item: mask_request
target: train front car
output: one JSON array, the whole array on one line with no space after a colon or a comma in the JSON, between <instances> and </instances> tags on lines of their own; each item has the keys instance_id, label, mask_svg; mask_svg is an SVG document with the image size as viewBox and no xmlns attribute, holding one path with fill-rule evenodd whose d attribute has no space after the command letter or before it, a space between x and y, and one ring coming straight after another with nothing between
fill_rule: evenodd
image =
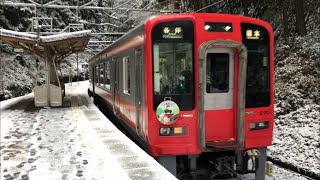
<instances>
[{"instance_id":1,"label":"train front car","mask_svg":"<svg viewBox=\"0 0 320 180\"><path fill-rule=\"evenodd\" d=\"M150 154L156 157L159 162L171 172L176 175L187 170L193 172L193 175L207 173L208 171L198 171L203 166L211 166L209 174L211 178L220 177L226 175L235 175L236 171L241 173L256 172L256 179L264 179L266 155L266 147L271 145L274 119L273 114L273 98L274 94L273 81L273 36L272 27L264 21L241 16L216 14L177 14L166 16L161 16L148 20L145 25L146 49L145 59L146 71L146 103L148 107L148 121L146 135L148 139Z\"/></svg>"}]
</instances>

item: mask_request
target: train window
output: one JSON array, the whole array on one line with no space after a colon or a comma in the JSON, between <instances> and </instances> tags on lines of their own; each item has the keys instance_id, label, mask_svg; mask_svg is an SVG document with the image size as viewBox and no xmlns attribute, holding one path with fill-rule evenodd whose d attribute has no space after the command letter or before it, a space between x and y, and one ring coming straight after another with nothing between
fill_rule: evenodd
<instances>
[{"instance_id":1,"label":"train window","mask_svg":"<svg viewBox=\"0 0 320 180\"><path fill-rule=\"evenodd\" d=\"M89 66L89 82L92 83L92 66Z\"/></svg>"},{"instance_id":2,"label":"train window","mask_svg":"<svg viewBox=\"0 0 320 180\"><path fill-rule=\"evenodd\" d=\"M99 82L99 72L100 74L99 69L99 65L96 65L95 68L95 82L98 86Z\"/></svg>"},{"instance_id":3,"label":"train window","mask_svg":"<svg viewBox=\"0 0 320 180\"><path fill-rule=\"evenodd\" d=\"M129 94L130 94L130 58L128 57L124 57L123 60L123 89L124 93Z\"/></svg>"},{"instance_id":4,"label":"train window","mask_svg":"<svg viewBox=\"0 0 320 180\"><path fill-rule=\"evenodd\" d=\"M99 82L100 86L104 86L104 81L103 83L104 79L104 66L105 65L101 64L99 66L100 69L99 74Z\"/></svg>"},{"instance_id":5,"label":"train window","mask_svg":"<svg viewBox=\"0 0 320 180\"><path fill-rule=\"evenodd\" d=\"M107 61L105 64L105 89L106 87L109 91L110 89L110 61Z\"/></svg>"},{"instance_id":6,"label":"train window","mask_svg":"<svg viewBox=\"0 0 320 180\"><path fill-rule=\"evenodd\" d=\"M241 23L242 33L243 42L246 46L248 51L247 79L246 92L246 108L262 107L266 107L270 105L271 101L270 100L270 70L269 41L269 37L268 33L266 29L260 26L252 24L243 23L242 25Z\"/></svg>"},{"instance_id":7,"label":"train window","mask_svg":"<svg viewBox=\"0 0 320 180\"><path fill-rule=\"evenodd\" d=\"M206 92L209 93L225 93L229 91L229 54L227 53L208 53L210 54L207 54L206 66L207 64L206 77Z\"/></svg>"},{"instance_id":8,"label":"train window","mask_svg":"<svg viewBox=\"0 0 320 180\"><path fill-rule=\"evenodd\" d=\"M193 70L192 61L192 43L157 43L153 45L154 53L154 93L163 95L182 94L188 94L192 93L193 87L192 88L193 81L193 77L192 68Z\"/></svg>"}]
</instances>

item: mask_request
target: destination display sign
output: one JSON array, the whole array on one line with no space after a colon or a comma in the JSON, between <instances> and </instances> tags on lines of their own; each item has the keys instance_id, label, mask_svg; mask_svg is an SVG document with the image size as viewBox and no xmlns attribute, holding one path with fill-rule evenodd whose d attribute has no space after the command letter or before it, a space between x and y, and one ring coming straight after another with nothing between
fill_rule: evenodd
<instances>
[{"instance_id":1,"label":"destination display sign","mask_svg":"<svg viewBox=\"0 0 320 180\"><path fill-rule=\"evenodd\" d=\"M249 39L255 40L259 40L261 36L261 32L259 30L251 29L247 29L246 32L246 38Z\"/></svg>"},{"instance_id":2,"label":"destination display sign","mask_svg":"<svg viewBox=\"0 0 320 180\"><path fill-rule=\"evenodd\" d=\"M241 26L242 36L243 40L247 40L253 42L264 42L268 44L269 44L269 35L267 31L264 27L257 25L245 23L242 23Z\"/></svg>"},{"instance_id":3,"label":"destination display sign","mask_svg":"<svg viewBox=\"0 0 320 180\"><path fill-rule=\"evenodd\" d=\"M181 27L164 27L162 31L162 38L167 39L182 39L183 37L183 28Z\"/></svg>"}]
</instances>

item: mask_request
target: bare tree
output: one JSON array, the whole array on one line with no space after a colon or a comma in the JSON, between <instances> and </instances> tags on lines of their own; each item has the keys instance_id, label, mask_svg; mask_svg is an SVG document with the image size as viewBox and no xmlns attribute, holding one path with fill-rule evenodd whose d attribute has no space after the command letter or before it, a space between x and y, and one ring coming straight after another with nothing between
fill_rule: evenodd
<instances>
[{"instance_id":1,"label":"bare tree","mask_svg":"<svg viewBox=\"0 0 320 180\"><path fill-rule=\"evenodd\" d=\"M297 31L298 35L305 36L307 32L306 31L306 27L304 11L304 1L302 0L294 0L295 4L295 8L296 22L296 33Z\"/></svg>"},{"instance_id":2,"label":"bare tree","mask_svg":"<svg viewBox=\"0 0 320 180\"><path fill-rule=\"evenodd\" d=\"M241 2L243 10L245 16L248 16L249 15L248 8L248 0L245 0L241 1Z\"/></svg>"},{"instance_id":3,"label":"bare tree","mask_svg":"<svg viewBox=\"0 0 320 180\"><path fill-rule=\"evenodd\" d=\"M288 15L288 11L289 7L288 0L282 0L281 4L282 8L282 20L283 30L283 34L284 36L283 35L286 44L288 43L289 31Z\"/></svg>"}]
</instances>

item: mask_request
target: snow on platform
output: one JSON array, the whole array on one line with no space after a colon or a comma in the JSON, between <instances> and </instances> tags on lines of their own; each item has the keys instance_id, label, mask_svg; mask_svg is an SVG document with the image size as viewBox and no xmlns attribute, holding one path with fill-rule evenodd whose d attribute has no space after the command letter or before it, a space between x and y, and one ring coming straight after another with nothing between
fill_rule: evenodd
<instances>
[{"instance_id":1,"label":"snow on platform","mask_svg":"<svg viewBox=\"0 0 320 180\"><path fill-rule=\"evenodd\" d=\"M67 87L67 95L64 100L63 107L57 108L38 108L34 107L33 98L33 94L12 100L1 102L1 179L66 179L147 179L177 179L118 130L92 103L86 93L88 82L84 82L77 86Z\"/></svg>"},{"instance_id":2,"label":"snow on platform","mask_svg":"<svg viewBox=\"0 0 320 180\"><path fill-rule=\"evenodd\" d=\"M88 86L88 81L79 84L75 83L72 87L66 86L67 95L64 99L63 107L59 108L38 108L34 107L33 97L32 93L28 95L0 102L1 124L1 157L0 180L10 179L51 180L61 179L65 180L82 179L94 179L99 180L112 179L135 179L139 180L168 179L176 179L165 169L124 135L95 107L86 93ZM273 177L266 176L266 180L305 180L310 179L274 165ZM245 180L250 180L254 179L254 174L248 174L246 175L241 175L236 179Z\"/></svg>"}]
</instances>

